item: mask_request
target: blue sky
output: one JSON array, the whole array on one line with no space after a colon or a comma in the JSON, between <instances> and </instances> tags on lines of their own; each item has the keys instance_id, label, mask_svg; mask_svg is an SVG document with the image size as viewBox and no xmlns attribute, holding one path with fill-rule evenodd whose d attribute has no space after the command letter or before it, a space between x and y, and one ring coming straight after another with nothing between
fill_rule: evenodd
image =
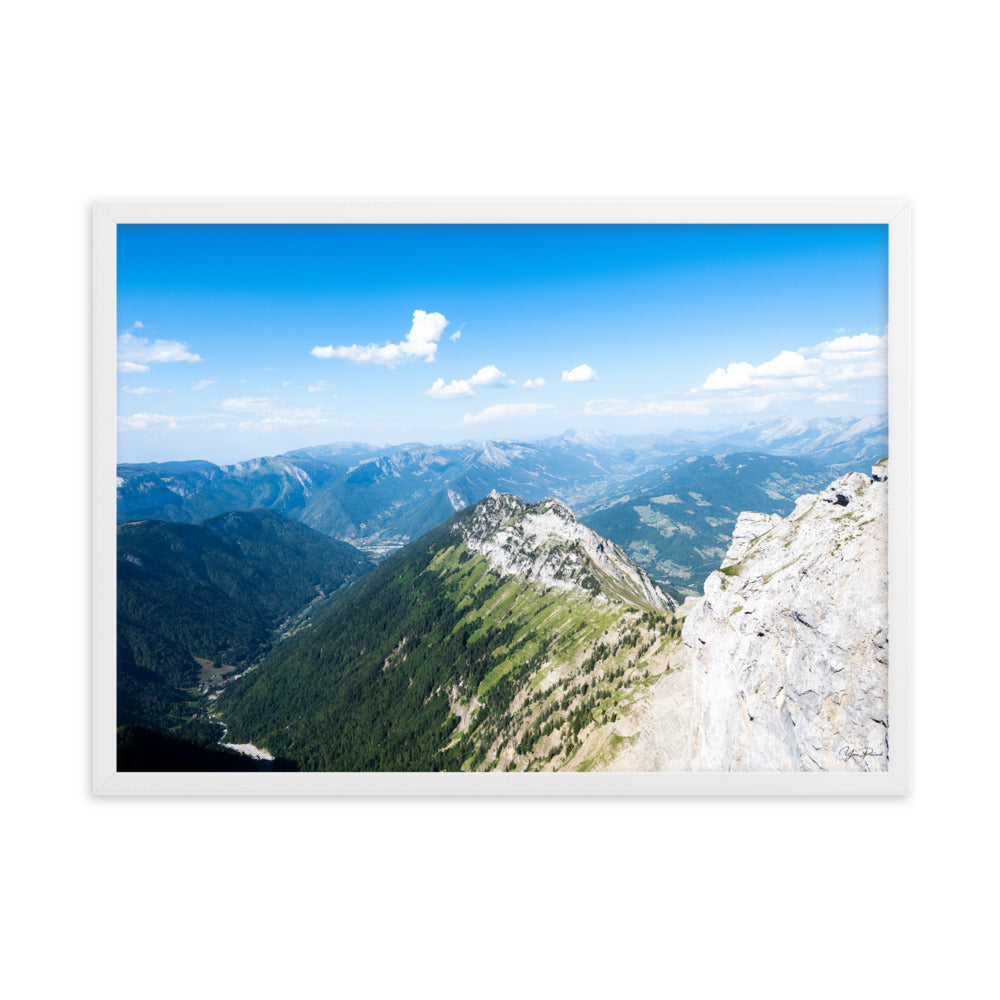
<instances>
[{"instance_id":1,"label":"blue sky","mask_svg":"<svg viewBox=\"0 0 1000 1000\"><path fill-rule=\"evenodd\" d=\"M574 426L641 434L794 415L856 415L886 412L887 226L497 225L380 226L118 225L119 462L201 458L225 463L331 441L424 442L542 437Z\"/></svg>"}]
</instances>

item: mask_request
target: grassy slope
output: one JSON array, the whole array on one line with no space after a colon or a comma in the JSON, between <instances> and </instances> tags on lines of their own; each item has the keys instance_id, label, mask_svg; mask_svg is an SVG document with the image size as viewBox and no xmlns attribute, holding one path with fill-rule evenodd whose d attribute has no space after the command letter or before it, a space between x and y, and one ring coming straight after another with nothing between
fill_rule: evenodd
<instances>
[{"instance_id":1,"label":"grassy slope","mask_svg":"<svg viewBox=\"0 0 1000 1000\"><path fill-rule=\"evenodd\" d=\"M306 770L420 770L581 766L573 757L588 728L623 709L630 691L649 681L650 667L642 655L677 639L672 618L615 601L597 600L584 591L543 590L518 578L500 578L483 557L472 555L450 532L452 520L390 558L357 584L312 628L275 650L260 668L230 687L217 704L235 742L249 741L290 759Z\"/></svg>"}]
</instances>

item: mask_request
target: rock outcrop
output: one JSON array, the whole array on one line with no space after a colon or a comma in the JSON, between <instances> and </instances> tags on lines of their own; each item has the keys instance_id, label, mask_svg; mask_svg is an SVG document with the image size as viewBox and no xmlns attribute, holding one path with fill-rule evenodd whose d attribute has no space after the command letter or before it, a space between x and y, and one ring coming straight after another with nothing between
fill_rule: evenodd
<instances>
[{"instance_id":1,"label":"rock outcrop","mask_svg":"<svg viewBox=\"0 0 1000 1000\"><path fill-rule=\"evenodd\" d=\"M855 472L838 479L822 492L801 497L788 518L746 512L740 515L725 562L706 581L704 597L686 618L682 639L688 648L694 711L688 755L691 770L866 771L887 769L889 750L887 700L888 644L888 584L887 529L888 463L883 461L873 469L873 478Z\"/></svg>"},{"instance_id":2,"label":"rock outcrop","mask_svg":"<svg viewBox=\"0 0 1000 1000\"><path fill-rule=\"evenodd\" d=\"M672 610L677 604L654 584L647 574L616 545L580 523L565 504L552 498L537 504L527 504L515 496L493 491L454 525L470 550L483 555L502 576L517 575L548 588L590 590L597 599L615 599L658 610Z\"/></svg>"}]
</instances>

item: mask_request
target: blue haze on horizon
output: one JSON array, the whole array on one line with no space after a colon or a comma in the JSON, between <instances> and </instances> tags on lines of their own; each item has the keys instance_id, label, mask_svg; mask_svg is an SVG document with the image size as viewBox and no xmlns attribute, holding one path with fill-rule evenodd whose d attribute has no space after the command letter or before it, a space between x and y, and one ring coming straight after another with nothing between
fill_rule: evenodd
<instances>
[{"instance_id":1,"label":"blue haze on horizon","mask_svg":"<svg viewBox=\"0 0 1000 1000\"><path fill-rule=\"evenodd\" d=\"M852 416L887 412L887 227L883 225L299 225L122 225L118 226L119 462L201 459L222 463L335 441L386 443L538 438L577 426L620 433L657 433L789 416Z\"/></svg>"}]
</instances>

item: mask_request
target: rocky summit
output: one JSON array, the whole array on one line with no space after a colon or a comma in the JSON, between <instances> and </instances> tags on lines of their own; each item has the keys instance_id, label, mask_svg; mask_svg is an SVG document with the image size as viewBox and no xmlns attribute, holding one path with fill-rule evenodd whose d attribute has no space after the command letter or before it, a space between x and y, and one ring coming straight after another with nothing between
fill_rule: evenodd
<instances>
[{"instance_id":1,"label":"rocky summit","mask_svg":"<svg viewBox=\"0 0 1000 1000\"><path fill-rule=\"evenodd\" d=\"M888 462L874 466L871 477L855 472L841 477L820 493L802 496L788 518L747 512L740 514L725 561L706 581L705 594L687 617L682 635L688 653L693 709L689 755L692 770L867 771L887 769L889 752L887 698L888 654L888 583L887 540Z\"/></svg>"},{"instance_id":2,"label":"rocky summit","mask_svg":"<svg viewBox=\"0 0 1000 1000\"><path fill-rule=\"evenodd\" d=\"M454 526L470 550L484 556L501 576L517 576L547 588L569 590L580 588L591 591L599 601L616 600L659 611L672 610L677 606L617 545L580 523L566 505L559 500L549 499L537 504L527 504L517 497L494 490L463 519L458 520Z\"/></svg>"}]
</instances>

